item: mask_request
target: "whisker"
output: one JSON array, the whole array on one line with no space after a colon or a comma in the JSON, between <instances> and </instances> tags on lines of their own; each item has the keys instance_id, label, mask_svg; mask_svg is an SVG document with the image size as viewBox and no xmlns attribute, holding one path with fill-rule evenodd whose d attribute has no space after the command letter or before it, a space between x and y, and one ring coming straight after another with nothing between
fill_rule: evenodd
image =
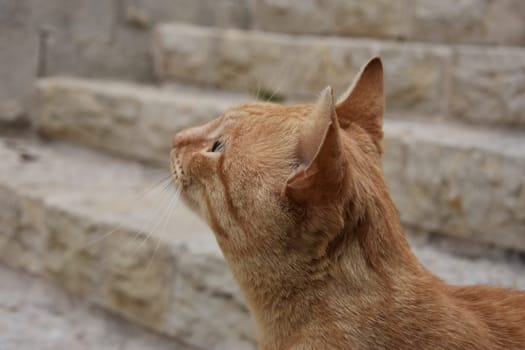
<instances>
[{"instance_id":1,"label":"whisker","mask_svg":"<svg viewBox=\"0 0 525 350\"><path fill-rule=\"evenodd\" d=\"M168 209L172 202L174 197L170 197L169 200L167 208L163 206L162 209L165 209L164 214L162 214L160 219L154 227L148 232L146 236L141 242L134 250L135 250L135 252L139 250L144 244L152 235L152 234L156 232L160 226L165 221L168 216L169 218L169 213ZM143 232L145 231L140 231Z\"/></svg>"},{"instance_id":2,"label":"whisker","mask_svg":"<svg viewBox=\"0 0 525 350\"><path fill-rule=\"evenodd\" d=\"M146 223L142 223L140 228L135 230L129 230L129 227L125 230L135 237L134 238L126 241L128 246L134 242L140 237L140 233L145 231L149 224L153 223L160 216L164 216L165 205L167 201L173 201L173 197L169 191L170 188L174 188L177 199L180 195L180 189L175 189L175 187L171 187L173 183L172 180L172 174L165 176L161 179L148 186L148 187L145 191L141 191L140 195L136 195L136 201L138 202L148 196L156 195L160 195L160 198L155 198L159 204L154 210L153 214ZM122 218L122 221L112 229L91 241L85 246L80 249L84 249L101 241L117 232L127 224L126 220ZM106 271L111 267L112 253L113 252L109 251L102 255L99 267L104 271L103 275L106 275ZM100 283L93 293L98 293L104 284ZM152 258L152 260L158 248L156 246ZM160 241L156 243L160 247ZM146 237L145 242L148 237Z\"/></svg>"},{"instance_id":3,"label":"whisker","mask_svg":"<svg viewBox=\"0 0 525 350\"><path fill-rule=\"evenodd\" d=\"M99 236L92 240L86 243L81 249L82 250L90 247L98 243L106 238L119 230L123 225L123 223L117 224L114 228L100 236Z\"/></svg>"},{"instance_id":4,"label":"whisker","mask_svg":"<svg viewBox=\"0 0 525 350\"><path fill-rule=\"evenodd\" d=\"M161 190L161 193L166 193L173 184L172 180L174 179L170 178L170 181L165 184Z\"/></svg>"},{"instance_id":5,"label":"whisker","mask_svg":"<svg viewBox=\"0 0 525 350\"><path fill-rule=\"evenodd\" d=\"M157 243L155 247L146 269L148 271L153 261L155 255L159 248L161 242L163 238L163 234L165 234L166 228L168 222L179 202L181 192L178 189L174 195L168 206L168 214L160 232L160 236L157 239Z\"/></svg>"},{"instance_id":6,"label":"whisker","mask_svg":"<svg viewBox=\"0 0 525 350\"><path fill-rule=\"evenodd\" d=\"M145 197L149 195L160 186L163 186L160 193L165 193L168 189L172 183L172 174L166 176L150 185L144 190L139 193L134 201L134 202L138 202L142 201ZM100 242L111 235L116 232L126 224L122 221L114 226L111 230L87 242L81 249L85 249L94 245ZM135 236L136 234L139 232L135 232Z\"/></svg>"},{"instance_id":7,"label":"whisker","mask_svg":"<svg viewBox=\"0 0 525 350\"><path fill-rule=\"evenodd\" d=\"M275 89L272 89L273 91L271 95L266 99L270 102L272 101L275 96L279 93L283 86L283 83L289 79L291 75L296 74L292 71L299 69L298 68L295 64L295 67L290 61L287 66L287 64L283 64L282 66L283 68L281 73L283 74L278 75L278 78L280 78L280 81ZM289 75L284 73L288 71Z\"/></svg>"},{"instance_id":8,"label":"whisker","mask_svg":"<svg viewBox=\"0 0 525 350\"><path fill-rule=\"evenodd\" d=\"M172 183L173 178L172 174L168 174L168 175L155 182L144 190L144 194L142 194L142 196L146 195L148 193L159 186L164 185L162 184L166 183L165 186L166 186Z\"/></svg>"},{"instance_id":9,"label":"whisker","mask_svg":"<svg viewBox=\"0 0 525 350\"><path fill-rule=\"evenodd\" d=\"M134 240L128 244L136 244L137 241L142 241L135 247L135 251L141 247L143 243L149 239L149 233L151 233L152 229L150 229L151 226L156 227L165 215L167 209L167 205L171 199L171 197L166 188L166 191L161 192L162 197L159 201L159 205L155 209L153 213L148 220L142 223L141 227L133 232L134 236ZM141 239L145 234L145 238L141 240Z\"/></svg>"}]
</instances>

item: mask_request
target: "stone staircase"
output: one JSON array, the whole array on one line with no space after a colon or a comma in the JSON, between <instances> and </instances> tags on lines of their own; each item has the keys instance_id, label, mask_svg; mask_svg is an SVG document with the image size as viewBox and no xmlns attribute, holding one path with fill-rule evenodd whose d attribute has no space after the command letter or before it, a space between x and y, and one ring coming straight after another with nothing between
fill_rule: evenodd
<instances>
[{"instance_id":1,"label":"stone staircase","mask_svg":"<svg viewBox=\"0 0 525 350\"><path fill-rule=\"evenodd\" d=\"M480 125L523 128L525 103L520 97L525 93L525 51L520 48L457 46L374 40L319 36L300 36L252 31L196 27L188 25L169 24L159 26L154 34L154 56L155 70L159 78L164 81L174 80L209 86L255 92L259 90L268 91L283 99L291 97L311 98L330 83L335 91L344 92L362 64L375 55L381 56L385 62L386 93L389 112L424 120L460 121Z\"/></svg>"},{"instance_id":2,"label":"stone staircase","mask_svg":"<svg viewBox=\"0 0 525 350\"><path fill-rule=\"evenodd\" d=\"M2 261L12 267L51 279L72 293L86 298L94 304L108 309L144 326L207 349L220 345L233 344L240 349L253 347L242 343L251 338L248 315L235 284L226 267L207 227L183 207L173 208L173 193L146 190L167 174L157 169L92 152L67 144L53 142L49 144L39 141L14 138L3 138L0 149L3 166L0 172L1 233L0 249Z\"/></svg>"},{"instance_id":3,"label":"stone staircase","mask_svg":"<svg viewBox=\"0 0 525 350\"><path fill-rule=\"evenodd\" d=\"M195 349L253 349L255 345L247 309L208 228L182 206L174 207L173 193L163 188L171 137L175 131L210 120L231 106L259 97L288 103L313 99L327 84L342 93L361 65L374 55L382 56L385 66L387 105L384 168L391 191L415 251L427 267L451 283L487 283L524 289L525 213L525 3L519 0L491 1L476 0L452 1L419 0L333 1L321 8L317 0L267 0L189 1L125 1L124 19L141 35L129 67L142 69L129 75L122 69L115 77L120 81L104 80L82 68L69 65L47 70L54 74L37 80L32 96L30 120L34 133L0 137L0 260L8 266L50 279L65 290L141 325L184 342ZM152 49L151 64L138 60L147 37ZM116 31L126 37L125 42L117 41L107 55L126 43L126 54L131 50L129 29ZM157 83L143 83L148 69L155 72ZM101 71L111 71L117 61L113 57Z\"/></svg>"}]
</instances>

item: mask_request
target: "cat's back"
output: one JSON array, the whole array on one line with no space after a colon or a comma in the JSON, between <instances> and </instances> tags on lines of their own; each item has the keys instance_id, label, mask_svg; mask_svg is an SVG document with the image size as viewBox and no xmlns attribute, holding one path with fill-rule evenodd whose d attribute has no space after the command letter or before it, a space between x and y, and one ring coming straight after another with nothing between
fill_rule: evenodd
<instances>
[{"instance_id":1,"label":"cat's back","mask_svg":"<svg viewBox=\"0 0 525 350\"><path fill-rule=\"evenodd\" d=\"M296 342L285 349L397 349L404 350L422 349L462 350L466 349L477 350L525 350L525 292L485 286L451 286L439 283L410 302L404 302L387 312L384 308L361 327L348 327L346 335L343 327L337 332L330 332L333 328L327 323L320 325L316 332L306 332L305 337L295 338ZM340 326L344 322L336 322ZM355 321L347 324L355 325Z\"/></svg>"},{"instance_id":2,"label":"cat's back","mask_svg":"<svg viewBox=\"0 0 525 350\"><path fill-rule=\"evenodd\" d=\"M459 306L466 309L484 323L491 339L494 343L494 349L525 349L525 292L516 290L507 289L485 286L448 286L449 293Z\"/></svg>"}]
</instances>

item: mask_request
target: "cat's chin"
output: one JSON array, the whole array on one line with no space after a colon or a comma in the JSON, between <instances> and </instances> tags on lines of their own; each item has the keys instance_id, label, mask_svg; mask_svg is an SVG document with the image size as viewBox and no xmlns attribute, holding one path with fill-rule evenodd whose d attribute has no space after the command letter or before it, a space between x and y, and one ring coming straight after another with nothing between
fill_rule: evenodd
<instances>
[{"instance_id":1,"label":"cat's chin","mask_svg":"<svg viewBox=\"0 0 525 350\"><path fill-rule=\"evenodd\" d=\"M182 191L181 196L182 201L192 212L196 214L200 217L202 218L203 217L201 212L200 207L197 202ZM182 189L178 188L176 189L179 191Z\"/></svg>"}]
</instances>

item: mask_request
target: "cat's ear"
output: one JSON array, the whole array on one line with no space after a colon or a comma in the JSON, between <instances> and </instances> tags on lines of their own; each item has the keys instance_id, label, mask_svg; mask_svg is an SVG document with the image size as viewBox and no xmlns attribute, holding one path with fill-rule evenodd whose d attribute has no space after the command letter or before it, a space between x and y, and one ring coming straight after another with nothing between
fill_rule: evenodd
<instances>
[{"instance_id":1,"label":"cat's ear","mask_svg":"<svg viewBox=\"0 0 525 350\"><path fill-rule=\"evenodd\" d=\"M340 189L344 174L344 163L343 148L340 134L341 130L337 118L333 96L332 87L327 87L322 93L313 111L301 125L299 141L297 147L297 154L300 164L296 170L287 180L284 191L285 195L298 202L317 201L331 198Z\"/></svg>"},{"instance_id":2,"label":"cat's ear","mask_svg":"<svg viewBox=\"0 0 525 350\"><path fill-rule=\"evenodd\" d=\"M346 129L353 123L358 125L369 134L381 154L381 143L383 136L383 115L385 107L384 87L383 78L383 68L381 60L378 56L370 60L361 70L348 90L338 101L336 108L339 122L342 128Z\"/></svg>"}]
</instances>

